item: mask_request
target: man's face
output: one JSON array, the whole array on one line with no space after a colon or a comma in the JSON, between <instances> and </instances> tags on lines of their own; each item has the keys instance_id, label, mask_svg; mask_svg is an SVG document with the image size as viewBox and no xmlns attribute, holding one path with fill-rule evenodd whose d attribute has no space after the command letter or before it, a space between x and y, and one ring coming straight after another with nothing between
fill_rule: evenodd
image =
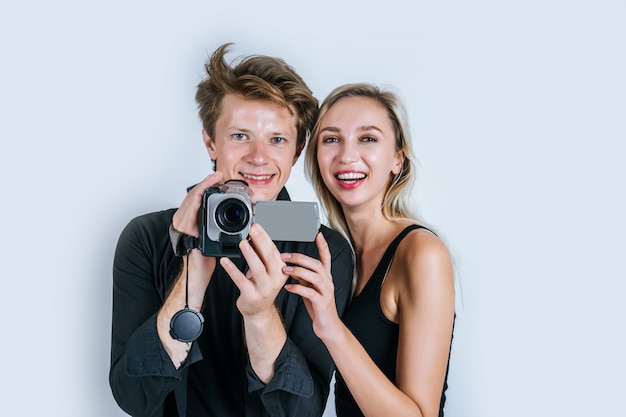
<instances>
[{"instance_id":1,"label":"man's face","mask_svg":"<svg viewBox=\"0 0 626 417\"><path fill-rule=\"evenodd\" d=\"M288 179L292 167L297 160L296 151L297 131L294 118L286 108L268 101L245 99L237 95L229 94L224 97L221 106L221 114L216 123L214 138L210 138L203 129L203 139L211 157L216 163L216 170L224 173L223 181L238 179L246 181L253 192L252 201L275 200Z\"/></svg>"}]
</instances>

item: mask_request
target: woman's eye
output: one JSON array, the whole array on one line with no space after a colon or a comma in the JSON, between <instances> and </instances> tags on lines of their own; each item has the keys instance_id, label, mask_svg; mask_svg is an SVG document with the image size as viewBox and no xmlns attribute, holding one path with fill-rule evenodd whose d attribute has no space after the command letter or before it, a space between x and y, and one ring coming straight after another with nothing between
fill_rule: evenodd
<instances>
[{"instance_id":1,"label":"woman's eye","mask_svg":"<svg viewBox=\"0 0 626 417\"><path fill-rule=\"evenodd\" d=\"M363 137L362 140L364 142L375 142L377 141L375 137L369 136L365 136L367 137Z\"/></svg>"},{"instance_id":2,"label":"woman's eye","mask_svg":"<svg viewBox=\"0 0 626 417\"><path fill-rule=\"evenodd\" d=\"M338 142L338 138L334 137L327 137L322 139L322 143L331 143Z\"/></svg>"}]
</instances>

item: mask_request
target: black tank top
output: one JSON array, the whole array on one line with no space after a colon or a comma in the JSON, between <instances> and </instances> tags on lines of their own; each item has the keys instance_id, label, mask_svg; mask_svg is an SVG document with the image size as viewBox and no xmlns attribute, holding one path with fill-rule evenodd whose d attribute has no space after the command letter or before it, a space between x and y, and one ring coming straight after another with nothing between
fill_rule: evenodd
<instances>
[{"instance_id":1,"label":"black tank top","mask_svg":"<svg viewBox=\"0 0 626 417\"><path fill-rule=\"evenodd\" d=\"M359 294L353 298L342 319L345 324L364 347L374 362L392 382L396 384L396 365L399 331L399 326L385 317L380 305L381 288L387 272L399 244L410 231L424 227L417 225L408 226L391 242L369 280ZM337 371L336 376L335 395L336 411L337 417L362 417L363 415L352 396L341 375ZM444 382L440 407L439 417L443 417L443 408L445 401L445 392L448 382ZM446 381L448 373L446 369Z\"/></svg>"}]
</instances>

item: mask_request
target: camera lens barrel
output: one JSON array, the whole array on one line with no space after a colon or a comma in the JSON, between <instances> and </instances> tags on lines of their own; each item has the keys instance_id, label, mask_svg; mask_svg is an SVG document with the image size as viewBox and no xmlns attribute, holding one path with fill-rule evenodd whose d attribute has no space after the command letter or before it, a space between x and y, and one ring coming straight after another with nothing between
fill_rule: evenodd
<instances>
[{"instance_id":1,"label":"camera lens barrel","mask_svg":"<svg viewBox=\"0 0 626 417\"><path fill-rule=\"evenodd\" d=\"M238 198L228 198L219 203L215 210L215 219L217 226L221 228L224 232L231 233L236 233L240 232L246 228L250 220L250 211L246 204Z\"/></svg>"},{"instance_id":2,"label":"camera lens barrel","mask_svg":"<svg viewBox=\"0 0 626 417\"><path fill-rule=\"evenodd\" d=\"M198 218L200 235L199 246L204 256L218 256L237 257L241 256L238 245L241 240L247 236L253 219L253 212L251 200L251 193L245 181L229 180L224 185L209 187L204 192Z\"/></svg>"}]
</instances>

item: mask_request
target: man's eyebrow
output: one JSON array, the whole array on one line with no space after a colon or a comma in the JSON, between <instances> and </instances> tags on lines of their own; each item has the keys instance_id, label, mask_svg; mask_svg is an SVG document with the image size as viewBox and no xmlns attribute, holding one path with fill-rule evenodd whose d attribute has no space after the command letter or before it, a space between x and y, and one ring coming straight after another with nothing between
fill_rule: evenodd
<instances>
[{"instance_id":1,"label":"man's eyebrow","mask_svg":"<svg viewBox=\"0 0 626 417\"><path fill-rule=\"evenodd\" d=\"M226 130L229 130L234 131L240 133L251 134L253 131L253 129L239 127L235 126L230 126L232 127L226 127ZM269 133L270 135L274 136L278 136L285 137L290 136L290 133L289 133L285 131L274 131Z\"/></svg>"},{"instance_id":2,"label":"man's eyebrow","mask_svg":"<svg viewBox=\"0 0 626 417\"><path fill-rule=\"evenodd\" d=\"M251 132L251 130L246 128L238 127L234 125L226 128L228 129L240 132L247 133Z\"/></svg>"}]
</instances>

